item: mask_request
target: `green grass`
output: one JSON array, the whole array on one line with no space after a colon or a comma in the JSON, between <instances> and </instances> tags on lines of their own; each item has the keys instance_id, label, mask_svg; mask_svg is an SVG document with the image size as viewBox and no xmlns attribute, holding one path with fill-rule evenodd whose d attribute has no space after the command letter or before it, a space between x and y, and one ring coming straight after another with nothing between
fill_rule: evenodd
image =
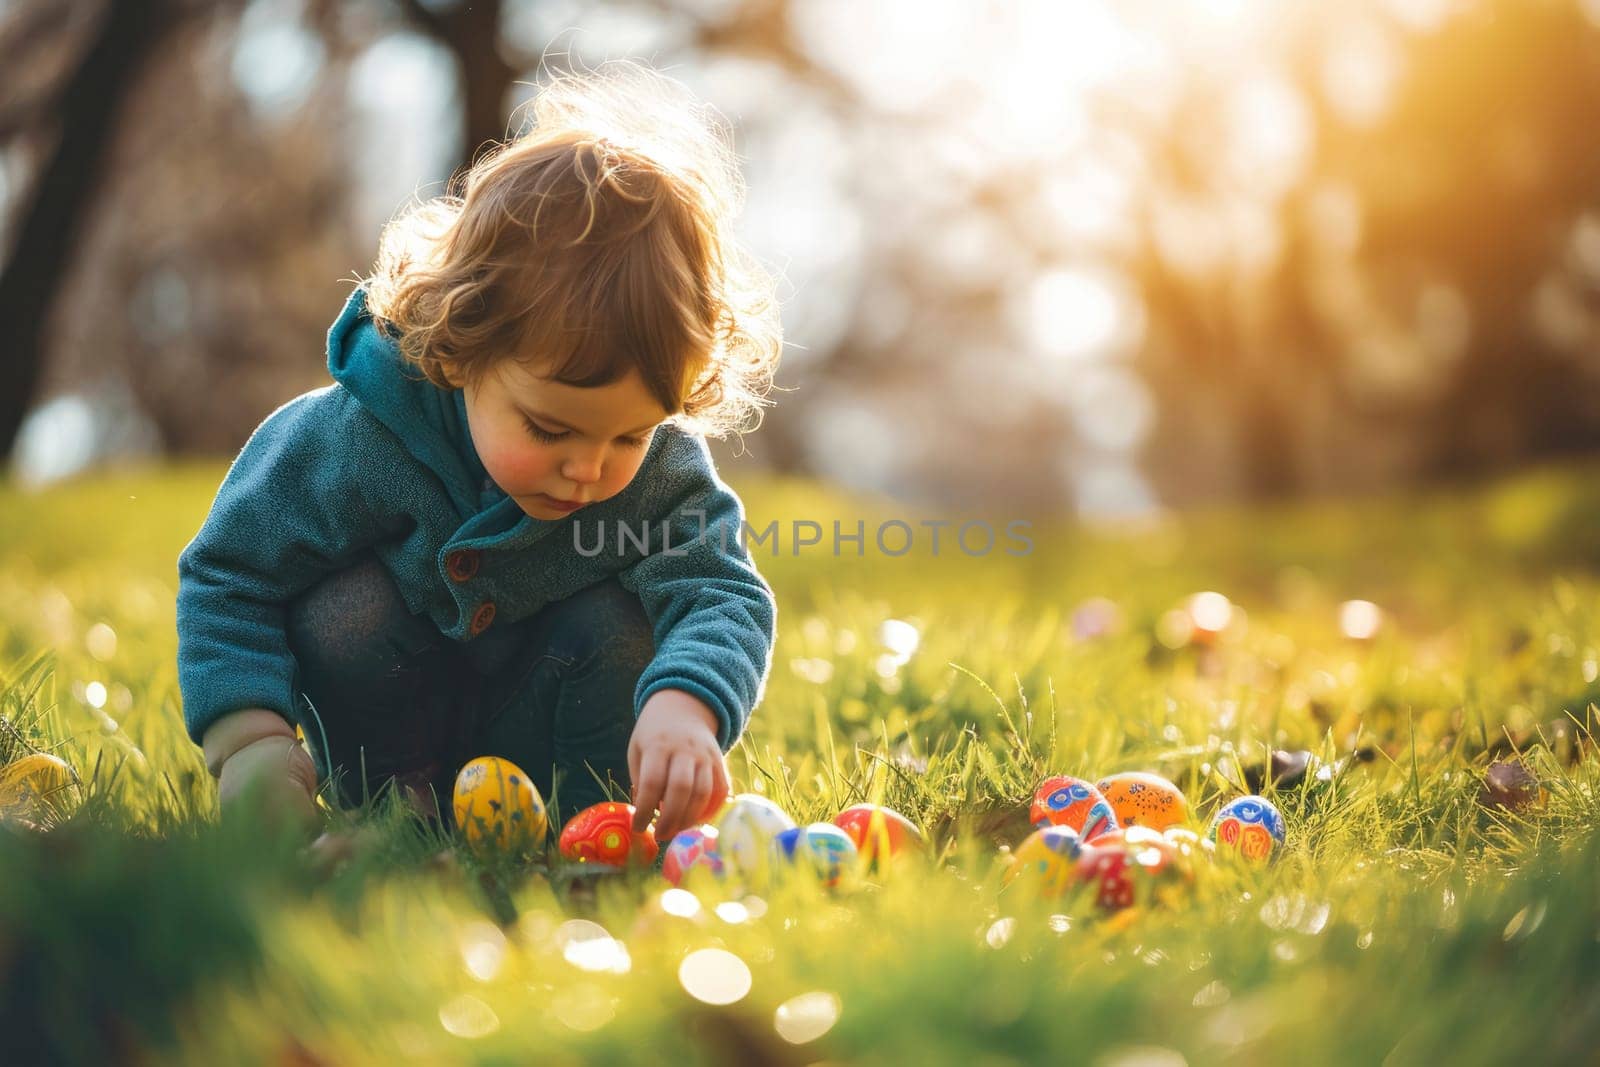
<instances>
[{"instance_id":1,"label":"green grass","mask_svg":"<svg viewBox=\"0 0 1600 1067\"><path fill-rule=\"evenodd\" d=\"M0 829L0 1045L30 1060L189 1062L811 1062L1084 1063L1593 1062L1600 1039L1600 763L1584 731L1600 698L1600 480L1595 469L1546 470L1484 488L1303 507L1209 513L1116 532L1034 528L1031 556L834 557L827 546L760 560L779 597L779 641L767 699L731 760L738 788L766 791L802 820L827 818L845 804L873 798L904 811L940 845L941 863L835 896L799 882L772 889L751 917L666 914L659 879L643 875L583 882L435 860L441 845L387 806L359 814L376 846L323 881L259 826L215 826L215 788L181 729L174 657L175 556L202 519L223 469L211 465L74 482L37 496L0 486L0 709L30 744L65 756L85 779L72 813L46 834ZM1291 843L1269 870L1208 869L1184 902L1109 924L1076 900L1041 900L1001 887L1002 846L1020 839L1032 785L1046 774L1154 770L1181 782L1202 817L1231 795L1225 780L1272 748L1311 749L1330 761L1364 749L1332 783L1281 792ZM753 521L906 516L902 509L791 482L741 486ZM1154 638L1162 613L1205 588L1227 593L1243 615L1212 649L1169 649ZM680 960L703 947L724 947L751 970L749 995L723 1008L692 999L678 979ZM1486 766L1517 751L1539 774L1548 800L1518 813L1486 810L1477 800ZM594 920L626 946L626 969L584 971L562 956L566 920ZM780 1005L809 992L837 997L838 1021L814 1042L792 1046L774 1024ZM1379 602L1387 624L1372 642L1341 636L1336 606L1350 597ZM1072 609L1091 595L1114 600L1122 626L1099 639L1073 636ZM879 625L891 617L914 623L922 643L903 664L880 663Z\"/></svg>"}]
</instances>

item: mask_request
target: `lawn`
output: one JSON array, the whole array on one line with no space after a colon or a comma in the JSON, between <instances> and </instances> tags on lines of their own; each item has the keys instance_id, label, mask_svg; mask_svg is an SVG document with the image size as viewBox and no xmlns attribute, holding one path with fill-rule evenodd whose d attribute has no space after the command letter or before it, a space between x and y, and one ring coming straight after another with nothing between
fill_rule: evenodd
<instances>
[{"instance_id":1,"label":"lawn","mask_svg":"<svg viewBox=\"0 0 1600 1067\"><path fill-rule=\"evenodd\" d=\"M1346 502L1195 514L1121 529L1031 528L1031 554L967 557L945 545L890 559L872 549L876 523L910 510L793 481L740 485L754 527L780 520L782 555L757 554L779 598L779 638L766 699L730 760L737 789L764 792L805 823L865 799L893 806L923 828L934 856L835 893L797 877L752 893L673 895L655 873L577 878L564 868L483 863L381 803L348 817L367 831L369 849L328 875L258 826L216 826L214 786L181 728L173 619L177 553L202 520L223 468L208 465L85 479L37 494L0 486L0 710L19 733L0 737L0 757L39 747L66 757L83 778L49 831L0 830L0 1061L329 1064L376 1062L971 1063L1594 1062L1600 1045L1600 764L1590 732L1600 700L1600 469L1553 468L1482 486ZM1201 864L1193 885L1164 904L1104 917L1083 897L1047 898L1001 879L1036 783L1048 774L1152 770L1180 783L1199 822L1258 777L1270 750L1311 753L1334 773L1267 790L1287 819L1288 845L1272 865ZM822 545L790 553L792 518L867 522L866 556ZM1506 808L1484 784L1491 765L1513 760L1538 777L1530 802ZM1225 626L1197 641L1174 612L1203 590L1226 596ZM1370 637L1342 603L1376 603L1382 622Z\"/></svg>"}]
</instances>

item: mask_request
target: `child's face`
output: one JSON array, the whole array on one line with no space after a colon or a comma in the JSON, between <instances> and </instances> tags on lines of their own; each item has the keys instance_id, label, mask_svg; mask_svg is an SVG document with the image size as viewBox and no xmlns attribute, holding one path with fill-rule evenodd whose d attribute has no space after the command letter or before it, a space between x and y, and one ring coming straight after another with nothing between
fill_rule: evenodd
<instances>
[{"instance_id":1,"label":"child's face","mask_svg":"<svg viewBox=\"0 0 1600 1067\"><path fill-rule=\"evenodd\" d=\"M617 494L629 484L642 463L656 428L669 415L646 390L635 372L611 385L589 388L570 386L541 378L535 365L509 359L496 362L478 382L464 385L467 416L474 446L490 478L531 517L557 519L576 509L558 507L558 502L596 503Z\"/></svg>"}]
</instances>

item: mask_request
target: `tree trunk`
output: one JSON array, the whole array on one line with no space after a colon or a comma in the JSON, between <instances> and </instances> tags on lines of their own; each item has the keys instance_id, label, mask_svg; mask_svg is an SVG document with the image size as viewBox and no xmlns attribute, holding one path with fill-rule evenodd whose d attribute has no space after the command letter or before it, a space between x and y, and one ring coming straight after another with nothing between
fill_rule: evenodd
<instances>
[{"instance_id":1,"label":"tree trunk","mask_svg":"<svg viewBox=\"0 0 1600 1067\"><path fill-rule=\"evenodd\" d=\"M122 106L142 66L180 19L170 0L110 0L81 58L67 78L56 105L56 141L36 175L25 205L19 210L16 237L0 273L0 319L6 333L0 357L0 460L9 457L41 376L47 351L45 328L71 262L71 254L101 182Z\"/></svg>"}]
</instances>

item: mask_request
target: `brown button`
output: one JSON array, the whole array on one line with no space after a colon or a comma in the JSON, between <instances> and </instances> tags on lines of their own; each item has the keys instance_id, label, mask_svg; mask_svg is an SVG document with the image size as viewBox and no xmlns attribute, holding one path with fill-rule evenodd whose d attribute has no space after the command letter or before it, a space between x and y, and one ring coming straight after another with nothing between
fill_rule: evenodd
<instances>
[{"instance_id":1,"label":"brown button","mask_svg":"<svg viewBox=\"0 0 1600 1067\"><path fill-rule=\"evenodd\" d=\"M496 615L496 605L491 601L486 601L479 606L475 612L470 623L470 632L473 637L479 635L491 625Z\"/></svg>"},{"instance_id":2,"label":"brown button","mask_svg":"<svg viewBox=\"0 0 1600 1067\"><path fill-rule=\"evenodd\" d=\"M447 572L452 580L459 583L472 579L478 572L480 560L480 554L477 550L469 549L463 549L451 553L447 556L446 563Z\"/></svg>"}]
</instances>

